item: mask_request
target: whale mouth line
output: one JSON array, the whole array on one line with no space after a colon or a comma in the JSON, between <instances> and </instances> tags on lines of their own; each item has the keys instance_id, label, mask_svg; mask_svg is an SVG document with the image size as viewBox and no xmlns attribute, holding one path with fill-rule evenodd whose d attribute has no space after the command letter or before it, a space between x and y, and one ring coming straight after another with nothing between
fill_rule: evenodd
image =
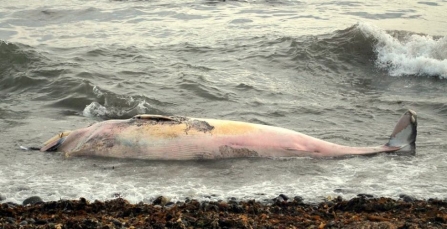
<instances>
[{"instance_id":1,"label":"whale mouth line","mask_svg":"<svg viewBox=\"0 0 447 229\"><path fill-rule=\"evenodd\" d=\"M63 137L59 139L54 145L44 151L48 152L53 152L57 151L60 145L65 141L65 137Z\"/></svg>"}]
</instances>

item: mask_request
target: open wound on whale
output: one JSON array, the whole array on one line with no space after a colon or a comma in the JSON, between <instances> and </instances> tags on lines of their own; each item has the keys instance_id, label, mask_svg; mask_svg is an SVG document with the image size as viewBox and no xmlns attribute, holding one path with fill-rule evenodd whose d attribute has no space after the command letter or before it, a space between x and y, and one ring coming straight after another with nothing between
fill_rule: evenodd
<instances>
[{"instance_id":1,"label":"open wound on whale","mask_svg":"<svg viewBox=\"0 0 447 229\"><path fill-rule=\"evenodd\" d=\"M175 116L169 117L171 116L153 115L147 114L143 114L141 115L137 115L132 118L133 119L141 119L145 120L152 121L154 125L151 127L154 127L156 123L157 124L163 124L170 125L169 128L177 128L179 127L174 127L174 125L180 126L185 133L188 134L188 131L192 130L197 131L203 132L205 133L213 130L215 128L205 121L201 121L187 118L185 117L179 116ZM152 126L148 126L149 128Z\"/></svg>"},{"instance_id":2,"label":"open wound on whale","mask_svg":"<svg viewBox=\"0 0 447 229\"><path fill-rule=\"evenodd\" d=\"M110 120L96 123L88 127L72 131L65 131L46 141L40 151L59 151L71 156L94 156L156 160L218 159L223 158L258 157L298 157L302 156L321 157L333 157L351 155L366 155L387 152L393 152L409 154L415 154L417 129L417 114L409 109L399 120L392 132L389 140L385 145L374 147L356 147L344 146L328 142L283 128L250 123L224 120L190 118L181 116L143 115L138 115L130 119L118 120Z\"/></svg>"}]
</instances>

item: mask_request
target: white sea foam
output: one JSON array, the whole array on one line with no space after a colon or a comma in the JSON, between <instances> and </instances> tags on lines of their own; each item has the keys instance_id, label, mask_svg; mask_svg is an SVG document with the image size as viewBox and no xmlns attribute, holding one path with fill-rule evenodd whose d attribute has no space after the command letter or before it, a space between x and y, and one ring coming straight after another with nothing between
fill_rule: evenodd
<instances>
[{"instance_id":1,"label":"white sea foam","mask_svg":"<svg viewBox=\"0 0 447 229\"><path fill-rule=\"evenodd\" d=\"M83 113L84 116L87 117L92 117L103 116L107 114L108 112L106 107L104 106L103 106L97 102L92 102L84 108ZM97 96L95 97L99 98L105 94L96 86L93 87L93 93Z\"/></svg>"},{"instance_id":2,"label":"white sea foam","mask_svg":"<svg viewBox=\"0 0 447 229\"><path fill-rule=\"evenodd\" d=\"M103 96L103 92L96 86L93 87L93 92L98 98L102 96Z\"/></svg>"},{"instance_id":3,"label":"white sea foam","mask_svg":"<svg viewBox=\"0 0 447 229\"><path fill-rule=\"evenodd\" d=\"M107 107L102 105L97 102L93 102L86 106L83 111L83 115L86 117L90 117L91 118L96 117L117 116L121 116L125 114L133 115L138 114L150 113L150 104L144 100L139 101L135 101L132 97L130 99L126 101L131 108L129 109L117 109L113 107ZM134 104L131 103L133 102Z\"/></svg>"},{"instance_id":4,"label":"white sea foam","mask_svg":"<svg viewBox=\"0 0 447 229\"><path fill-rule=\"evenodd\" d=\"M374 50L377 55L376 65L380 68L388 70L389 74L393 76L417 75L422 76L436 76L440 78L447 78L447 37L435 38L428 35L412 34L408 34L402 38L396 38L389 33L374 26L366 23L360 23L359 27L366 37L373 37L376 41L374 48Z\"/></svg>"},{"instance_id":5,"label":"white sea foam","mask_svg":"<svg viewBox=\"0 0 447 229\"><path fill-rule=\"evenodd\" d=\"M107 108L96 102L92 102L92 103L86 106L83 111L83 115L86 117L98 117L107 115L108 111Z\"/></svg>"},{"instance_id":6,"label":"white sea foam","mask_svg":"<svg viewBox=\"0 0 447 229\"><path fill-rule=\"evenodd\" d=\"M140 114L150 112L151 105L144 99L139 98L135 99L134 97L130 96L124 96L118 95L101 90L98 86L93 86L93 92L97 98L104 98L104 105L97 102L93 102L86 106L83 111L83 115L90 118L97 117L111 117Z\"/></svg>"},{"instance_id":7,"label":"white sea foam","mask_svg":"<svg viewBox=\"0 0 447 229\"><path fill-rule=\"evenodd\" d=\"M436 174L432 167L421 167L417 160L392 160L385 156L373 158L353 158L339 161L319 160L270 161L268 160L251 162L252 168L247 167L247 161L234 161L218 168L191 163L180 164L162 163L137 163L129 161L119 162L110 160L90 159L65 160L55 157L48 157L50 166L43 164L26 165L36 160L35 156L26 159L23 164L13 165L13 169L6 171L0 171L0 185L5 188L1 190L7 201L20 203L29 196L38 195L45 201L64 199L75 199L83 197L89 200L108 200L120 196L135 204L141 201L150 203L158 196L163 195L174 201L182 201L186 198L192 198L204 201L224 199L231 197L239 199L254 199L261 201L273 198L283 193L291 198L298 194L308 202L318 202L326 198L334 198L339 195L347 199L355 197L359 193L365 193L396 198L403 193L420 199L427 198L427 192L430 198L444 198L442 177L428 185L410 181L431 173ZM66 172L59 172L64 168L71 168ZM46 155L40 154L39 158L43 159ZM256 180L252 177L256 173ZM231 172L223 174L227 170Z\"/></svg>"}]
</instances>

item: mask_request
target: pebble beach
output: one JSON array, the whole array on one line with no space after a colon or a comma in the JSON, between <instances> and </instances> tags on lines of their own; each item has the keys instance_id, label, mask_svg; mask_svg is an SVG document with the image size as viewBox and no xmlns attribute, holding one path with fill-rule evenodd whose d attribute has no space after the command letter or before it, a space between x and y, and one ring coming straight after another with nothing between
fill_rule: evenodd
<instances>
[{"instance_id":1,"label":"pebble beach","mask_svg":"<svg viewBox=\"0 0 447 229\"><path fill-rule=\"evenodd\" d=\"M398 200L387 198L378 198L365 194L360 194L355 198L344 201L341 197L314 204L303 203L302 198L298 196L290 199L286 195L281 195L267 203L263 203L255 201L235 201L237 200L201 202L193 199L175 203L169 201L164 197L159 197L151 204L131 204L126 200L119 197L115 199L103 202L99 201L90 202L83 198L76 200L63 200L46 202L36 201L38 197L34 197L35 202L29 203L24 206L10 203L3 203L0 208L0 228L145 228L320 228L384 228L447 228L447 201L434 199L420 200L404 195Z\"/></svg>"}]
</instances>

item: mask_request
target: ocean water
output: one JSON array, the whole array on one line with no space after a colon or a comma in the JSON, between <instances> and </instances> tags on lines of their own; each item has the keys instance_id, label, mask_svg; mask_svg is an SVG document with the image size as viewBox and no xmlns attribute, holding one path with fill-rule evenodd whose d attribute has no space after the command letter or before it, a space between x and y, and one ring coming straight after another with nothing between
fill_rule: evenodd
<instances>
[{"instance_id":1,"label":"ocean water","mask_svg":"<svg viewBox=\"0 0 447 229\"><path fill-rule=\"evenodd\" d=\"M35 194L46 201L84 197L90 200L105 200L121 196L132 202L149 202L161 194L177 201L187 198L224 200L228 198L266 200L280 195L301 196L308 202L317 202L329 197L351 198L360 193L396 198L401 194L422 198L447 198L447 24L447 1L332 1L328 0L190 1L165 0L161 1L59 0L27 1L1 1L0 17L0 194L2 201L20 202ZM398 119L408 109L414 109L419 116L416 156L383 156L334 159L293 158L289 159L239 159L208 161L145 161L96 158L65 158L59 154L20 150L20 146L37 146L61 131L85 127L94 122L115 118L128 118L140 113L175 115L236 120L284 127L332 142L355 146L374 146L384 144Z\"/></svg>"}]
</instances>

